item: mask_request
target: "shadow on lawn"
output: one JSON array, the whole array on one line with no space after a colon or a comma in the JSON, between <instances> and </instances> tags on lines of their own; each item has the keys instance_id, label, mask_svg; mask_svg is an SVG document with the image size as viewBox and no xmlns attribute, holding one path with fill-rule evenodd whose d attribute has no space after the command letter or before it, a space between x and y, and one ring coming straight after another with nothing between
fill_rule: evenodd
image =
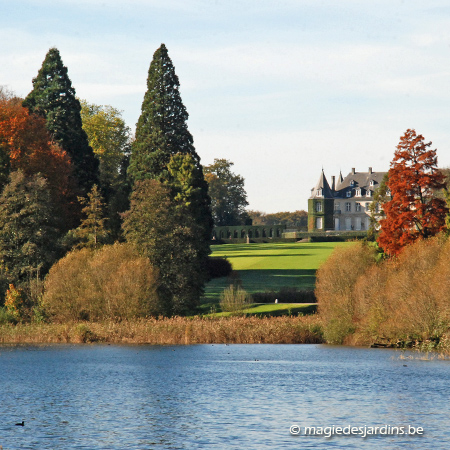
<instances>
[{"instance_id":1,"label":"shadow on lawn","mask_svg":"<svg viewBox=\"0 0 450 450\"><path fill-rule=\"evenodd\" d=\"M250 293L270 291L278 291L284 288L296 288L304 290L312 290L315 286L315 279L316 269L301 269L297 270L291 269L267 269L265 270L243 270L237 271L243 288ZM226 277L212 280L206 285L205 294L205 300L215 302L219 302L221 292L232 283Z\"/></svg>"}]
</instances>

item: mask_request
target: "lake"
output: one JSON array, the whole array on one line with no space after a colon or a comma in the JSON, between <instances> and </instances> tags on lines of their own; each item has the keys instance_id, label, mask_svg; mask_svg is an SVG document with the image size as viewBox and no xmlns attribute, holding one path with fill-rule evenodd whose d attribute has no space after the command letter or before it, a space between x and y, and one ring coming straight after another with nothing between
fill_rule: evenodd
<instances>
[{"instance_id":1,"label":"lake","mask_svg":"<svg viewBox=\"0 0 450 450\"><path fill-rule=\"evenodd\" d=\"M215 345L186 346L57 345L45 346L0 346L0 395L1 401L0 444L5 449L291 449L450 449L450 361L437 359L420 360L418 354L382 349L369 349L315 345ZM14 426L24 420L25 426Z\"/></svg>"}]
</instances>

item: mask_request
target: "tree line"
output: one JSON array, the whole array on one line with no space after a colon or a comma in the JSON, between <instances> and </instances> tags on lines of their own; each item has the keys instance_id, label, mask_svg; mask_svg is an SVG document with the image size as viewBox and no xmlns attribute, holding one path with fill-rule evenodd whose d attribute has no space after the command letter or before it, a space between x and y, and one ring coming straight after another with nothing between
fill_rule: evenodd
<instances>
[{"instance_id":1,"label":"tree line","mask_svg":"<svg viewBox=\"0 0 450 450\"><path fill-rule=\"evenodd\" d=\"M209 244L213 222L207 183L187 125L188 114L181 98L178 78L166 47L163 43L153 56L148 72L147 85L134 141L119 112L113 108L94 105L78 99L58 50L51 47L33 83L33 89L23 100L2 88L0 96L0 260L1 294L11 314L19 315L37 308L56 310L54 301L68 302L54 293L62 288L67 293L69 280L84 278L88 259L95 266L98 258L111 262L123 255L136 261L146 258L150 265L142 279L151 280L155 288L147 295L148 305L140 308L141 314L183 314L195 308L208 276ZM113 281L92 281L91 292L96 283L100 290L97 296L105 296ZM100 246L114 244L129 249L99 253ZM82 316L93 308L78 306L78 314Z\"/></svg>"}]
</instances>

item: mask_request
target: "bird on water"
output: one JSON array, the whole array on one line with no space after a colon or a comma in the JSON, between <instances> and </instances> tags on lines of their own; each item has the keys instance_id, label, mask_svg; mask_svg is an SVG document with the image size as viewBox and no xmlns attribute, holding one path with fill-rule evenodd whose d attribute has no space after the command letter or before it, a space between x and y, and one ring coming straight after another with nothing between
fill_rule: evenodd
<instances>
[{"instance_id":1,"label":"bird on water","mask_svg":"<svg viewBox=\"0 0 450 450\"><path fill-rule=\"evenodd\" d=\"M15 426L24 426L24 421L20 422L22 423L16 423Z\"/></svg>"}]
</instances>

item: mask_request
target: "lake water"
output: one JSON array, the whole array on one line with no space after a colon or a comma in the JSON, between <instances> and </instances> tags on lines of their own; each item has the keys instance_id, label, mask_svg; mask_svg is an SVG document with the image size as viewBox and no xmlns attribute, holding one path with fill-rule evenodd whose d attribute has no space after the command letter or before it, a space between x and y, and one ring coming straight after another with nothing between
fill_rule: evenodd
<instances>
[{"instance_id":1,"label":"lake water","mask_svg":"<svg viewBox=\"0 0 450 450\"><path fill-rule=\"evenodd\" d=\"M438 360L402 359L403 352L380 349L364 349L318 345L209 345L181 346L54 345L40 346L0 347L0 444L5 449L255 449L446 449L450 448L450 361ZM392 427L423 428L423 435L388 435ZM361 437L363 427L383 427L377 434ZM318 427L343 427L329 439L319 432L332 432ZM305 426L316 427L316 436L304 436ZM290 435L291 425L300 427L300 436ZM342 434L357 426L351 436ZM14 426L24 419L25 427Z\"/></svg>"}]
</instances>

